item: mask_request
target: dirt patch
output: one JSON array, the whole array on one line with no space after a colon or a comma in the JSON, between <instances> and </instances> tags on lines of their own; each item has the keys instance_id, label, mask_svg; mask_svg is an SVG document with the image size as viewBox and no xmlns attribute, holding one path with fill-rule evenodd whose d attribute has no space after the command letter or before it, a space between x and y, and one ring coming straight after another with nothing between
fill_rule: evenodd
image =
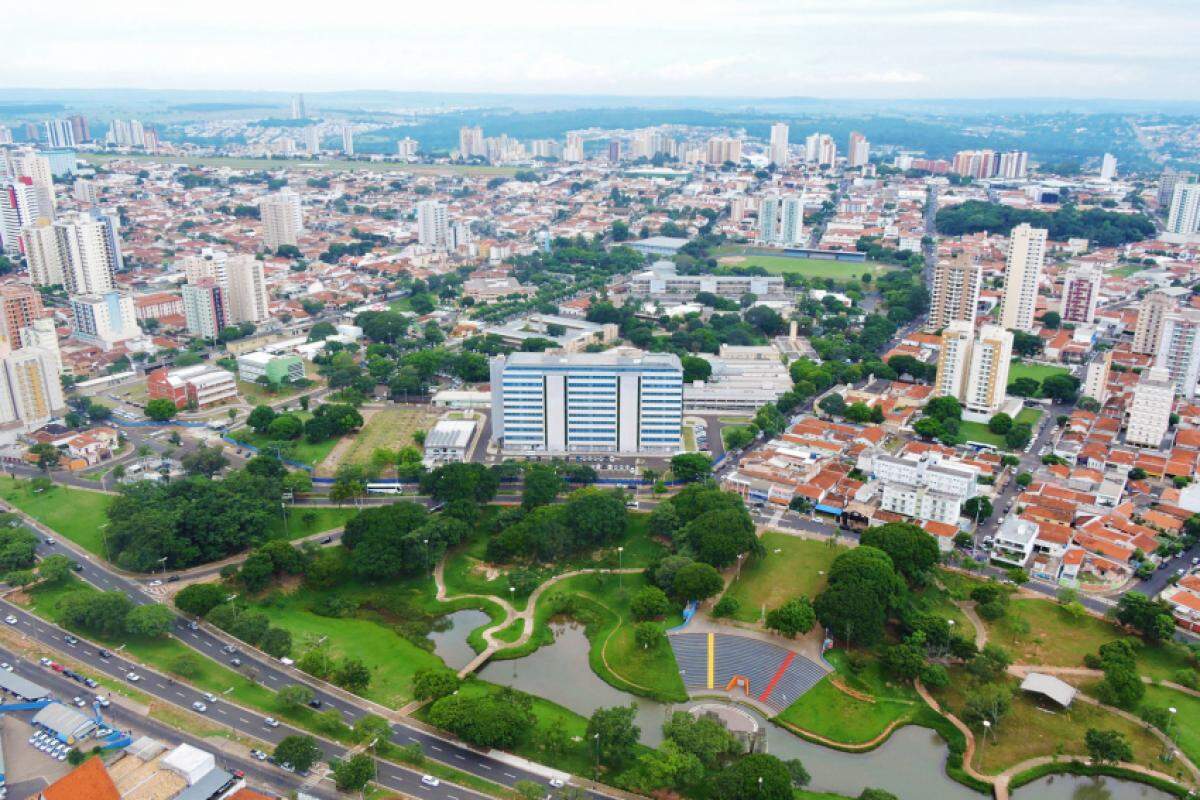
<instances>
[{"instance_id":1,"label":"dirt patch","mask_svg":"<svg viewBox=\"0 0 1200 800\"><path fill-rule=\"evenodd\" d=\"M744 263L747 259L743 256L726 256L718 258L718 263L730 265Z\"/></svg>"},{"instance_id":2,"label":"dirt patch","mask_svg":"<svg viewBox=\"0 0 1200 800\"><path fill-rule=\"evenodd\" d=\"M830 683L841 692L861 701L873 704L876 702L876 698L866 693L851 688L845 685L840 678L835 676L830 678Z\"/></svg>"}]
</instances>

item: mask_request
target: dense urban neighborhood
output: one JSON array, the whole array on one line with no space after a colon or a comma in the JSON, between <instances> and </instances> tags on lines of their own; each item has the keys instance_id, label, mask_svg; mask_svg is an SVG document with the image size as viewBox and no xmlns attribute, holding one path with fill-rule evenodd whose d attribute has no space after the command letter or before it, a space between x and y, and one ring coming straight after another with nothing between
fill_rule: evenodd
<instances>
[{"instance_id":1,"label":"dense urban neighborhood","mask_svg":"<svg viewBox=\"0 0 1200 800\"><path fill-rule=\"evenodd\" d=\"M864 127L835 134L789 122L576 125L561 136L524 137L462 119L448 145L440 111L349 113L297 94L283 107L132 114L0 106L0 652L0 782L22 800L257 800L264 797L653 798L804 800L915 798L1068 798L1095 784L1115 798L1190 796L1200 785L1200 192L1185 153L1194 125L1130 116L1116 146L1065 160L976 135L975 148L869 139Z\"/></svg>"}]
</instances>

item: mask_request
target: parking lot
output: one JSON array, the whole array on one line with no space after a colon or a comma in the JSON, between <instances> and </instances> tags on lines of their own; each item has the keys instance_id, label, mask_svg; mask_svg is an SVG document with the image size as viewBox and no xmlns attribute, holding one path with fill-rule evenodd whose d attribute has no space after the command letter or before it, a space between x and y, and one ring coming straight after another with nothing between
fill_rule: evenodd
<instances>
[{"instance_id":1,"label":"parking lot","mask_svg":"<svg viewBox=\"0 0 1200 800\"><path fill-rule=\"evenodd\" d=\"M32 745L29 741L34 735L34 728L24 720L10 714L4 716L1 722L6 781L15 800L33 795L69 772L73 768L67 763L65 753L61 760Z\"/></svg>"}]
</instances>

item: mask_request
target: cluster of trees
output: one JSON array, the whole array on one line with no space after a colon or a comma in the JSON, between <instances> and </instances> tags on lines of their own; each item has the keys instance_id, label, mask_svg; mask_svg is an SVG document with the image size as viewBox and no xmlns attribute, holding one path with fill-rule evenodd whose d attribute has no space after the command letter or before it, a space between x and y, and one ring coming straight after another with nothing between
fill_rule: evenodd
<instances>
[{"instance_id":1,"label":"cluster of trees","mask_svg":"<svg viewBox=\"0 0 1200 800\"><path fill-rule=\"evenodd\" d=\"M350 565L355 575L370 580L383 580L428 573L444 555L447 548L461 542L471 530L466 523L452 516L429 514L424 506L408 501L402 501L388 505L366 508L347 521L341 541L350 555Z\"/></svg>"},{"instance_id":2,"label":"cluster of trees","mask_svg":"<svg viewBox=\"0 0 1200 800\"><path fill-rule=\"evenodd\" d=\"M89 589L79 589L60 597L57 607L60 621L68 627L110 637L126 634L145 637L161 637L167 634L174 619L173 613L165 606L154 604L137 606L123 593L118 591L100 592Z\"/></svg>"},{"instance_id":3,"label":"cluster of trees","mask_svg":"<svg viewBox=\"0 0 1200 800\"><path fill-rule=\"evenodd\" d=\"M318 406L306 422L299 414L287 412L278 413L268 405L254 407L247 419L247 425L257 433L278 441L292 441L303 437L311 444L342 436L363 426L363 417L353 405L340 403L327 403Z\"/></svg>"},{"instance_id":4,"label":"cluster of trees","mask_svg":"<svg viewBox=\"0 0 1200 800\"><path fill-rule=\"evenodd\" d=\"M255 460L244 469L232 471L220 481L194 476L168 483L139 482L125 485L107 510L108 523L106 540L110 558L123 568L133 571L148 572L158 568L180 568L213 561L244 550L264 539L271 521L278 515L283 483L278 462L273 459Z\"/></svg>"},{"instance_id":5,"label":"cluster of trees","mask_svg":"<svg viewBox=\"0 0 1200 800\"><path fill-rule=\"evenodd\" d=\"M1078 397L1078 391L1081 384L1078 378L1069 374L1056 374L1048 376L1040 382L1034 379L1026 377L1021 377L1009 383L1007 389L1009 394L1024 397L1041 397L1050 398L1059 403L1069 404L1075 402Z\"/></svg>"},{"instance_id":6,"label":"cluster of trees","mask_svg":"<svg viewBox=\"0 0 1200 800\"><path fill-rule=\"evenodd\" d=\"M755 534L755 528L740 496L735 493L722 491L710 482L688 484L669 500L661 501L649 517L650 531L656 536L670 537L676 554L720 569L733 564L740 554L762 555L763 547Z\"/></svg>"},{"instance_id":7,"label":"cluster of trees","mask_svg":"<svg viewBox=\"0 0 1200 800\"><path fill-rule=\"evenodd\" d=\"M290 632L285 629L272 626L266 613L248 608L243 604L230 599L233 595L228 587L213 583L191 584L176 594L174 601L176 608L185 614L204 619L239 639L259 648L277 658L291 655L293 642ZM303 571L302 558L298 552L290 569ZM279 549L274 553L281 559L293 560ZM283 542L283 548L294 549Z\"/></svg>"},{"instance_id":8,"label":"cluster of trees","mask_svg":"<svg viewBox=\"0 0 1200 800\"><path fill-rule=\"evenodd\" d=\"M913 429L917 434L930 439L937 439L950 446L960 443L959 431L962 414L962 407L956 398L949 396L933 398L925 406L922 417L913 424Z\"/></svg>"},{"instance_id":9,"label":"cluster of trees","mask_svg":"<svg viewBox=\"0 0 1200 800\"><path fill-rule=\"evenodd\" d=\"M848 421L859 424L872 423L881 423L885 420L881 405L869 406L860 400L848 405L842 395L834 392L821 399L817 406L824 412L832 416L844 418Z\"/></svg>"},{"instance_id":10,"label":"cluster of trees","mask_svg":"<svg viewBox=\"0 0 1200 800\"><path fill-rule=\"evenodd\" d=\"M937 229L943 235L956 236L985 230L1006 235L1018 224L1028 223L1034 227L1048 229L1051 240L1062 241L1071 238L1085 238L1101 247L1111 247L1143 240L1156 234L1153 221L1142 214L1127 214L1094 208L1081 211L1074 205L1066 205L1053 212L1029 210L983 201L969 200L960 204L948 206L938 210L935 221Z\"/></svg>"},{"instance_id":11,"label":"cluster of trees","mask_svg":"<svg viewBox=\"0 0 1200 800\"><path fill-rule=\"evenodd\" d=\"M610 545L623 538L627 529L628 515L622 491L585 488L573 492L564 503L553 505L538 505L504 517L502 529L488 540L487 558L498 563L517 560L551 561L570 554L588 551Z\"/></svg>"}]
</instances>

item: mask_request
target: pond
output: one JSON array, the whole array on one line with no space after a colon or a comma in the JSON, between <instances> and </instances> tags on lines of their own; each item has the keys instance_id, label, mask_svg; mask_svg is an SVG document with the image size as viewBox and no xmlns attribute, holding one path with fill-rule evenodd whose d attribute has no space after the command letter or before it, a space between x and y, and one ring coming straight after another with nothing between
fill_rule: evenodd
<instances>
[{"instance_id":1,"label":"pond","mask_svg":"<svg viewBox=\"0 0 1200 800\"><path fill-rule=\"evenodd\" d=\"M880 747L865 753L847 753L814 745L767 721L760 713L739 705L767 729L767 751L783 759L799 758L813 777L809 790L856 796L866 787L878 787L892 792L902 799L979 800L985 797L950 779L944 772L948 750L942 739L930 729L910 726L899 729ZM557 622L551 626L556 641L521 659L490 662L478 673L481 680L508 686L553 701L587 718L598 708L637 703L642 742L653 747L661 742L661 725L671 711L687 709L691 704L672 706L627 694L608 685L591 670L588 659L589 645L581 625ZM1167 795L1139 784L1115 780L1059 776L1040 780L1012 794L1015 800L1167 800Z\"/></svg>"},{"instance_id":2,"label":"pond","mask_svg":"<svg viewBox=\"0 0 1200 800\"><path fill-rule=\"evenodd\" d=\"M428 638L434 643L434 651L446 664L451 669L457 671L468 664L476 654L467 642L467 638L472 630L486 624L490 621L489 615L476 609L466 609L450 613L442 618L447 628L429 633Z\"/></svg>"}]
</instances>

